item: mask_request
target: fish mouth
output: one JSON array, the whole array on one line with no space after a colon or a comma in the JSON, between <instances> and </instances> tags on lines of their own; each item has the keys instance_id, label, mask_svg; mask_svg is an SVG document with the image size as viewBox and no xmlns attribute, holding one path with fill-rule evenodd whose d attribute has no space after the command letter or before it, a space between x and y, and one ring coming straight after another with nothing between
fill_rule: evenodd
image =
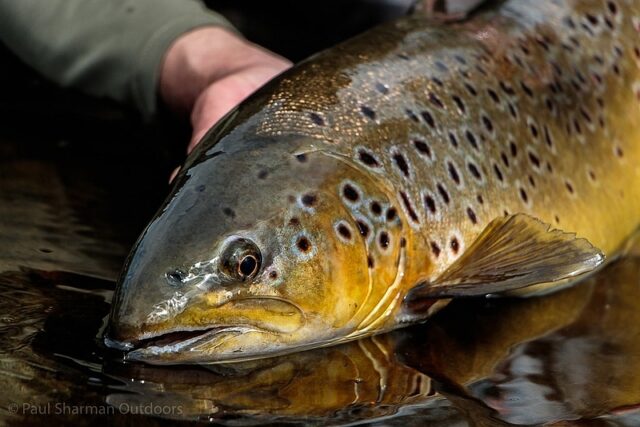
<instances>
[{"instance_id":1,"label":"fish mouth","mask_svg":"<svg viewBox=\"0 0 640 427\"><path fill-rule=\"evenodd\" d=\"M212 317L217 317L211 324L200 326L189 326L188 319L197 318L204 313L202 304L195 304L165 325L153 325L146 331L141 331L130 339L121 342L106 335L104 342L107 347L114 348L125 352L124 359L155 364L212 363L237 358L240 354L262 352L271 344L278 342L280 338L292 335L306 324L306 317L302 309L295 304L279 298L269 297L261 298L252 297L233 300L215 308L209 308L212 312Z\"/></svg>"}]
</instances>

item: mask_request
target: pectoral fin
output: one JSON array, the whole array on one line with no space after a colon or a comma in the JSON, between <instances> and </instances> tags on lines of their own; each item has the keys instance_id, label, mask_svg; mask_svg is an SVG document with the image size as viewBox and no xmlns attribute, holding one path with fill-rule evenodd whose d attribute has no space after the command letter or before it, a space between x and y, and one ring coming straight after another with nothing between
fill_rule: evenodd
<instances>
[{"instance_id":1,"label":"pectoral fin","mask_svg":"<svg viewBox=\"0 0 640 427\"><path fill-rule=\"evenodd\" d=\"M604 254L587 240L551 227L537 219L524 214L517 214L495 219L491 222L459 259L432 283L423 283L410 291L408 298L439 298L477 296L509 291L543 283L564 281L595 269L604 261Z\"/></svg>"}]
</instances>

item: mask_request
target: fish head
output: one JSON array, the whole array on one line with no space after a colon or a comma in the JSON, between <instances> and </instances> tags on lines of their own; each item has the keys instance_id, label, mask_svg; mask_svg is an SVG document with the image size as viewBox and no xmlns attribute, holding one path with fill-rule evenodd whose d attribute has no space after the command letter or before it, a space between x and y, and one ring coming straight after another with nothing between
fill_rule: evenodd
<instances>
[{"instance_id":1,"label":"fish head","mask_svg":"<svg viewBox=\"0 0 640 427\"><path fill-rule=\"evenodd\" d=\"M173 192L139 239L128 259L117 287L105 344L127 351L126 359L158 364L189 363L209 363L260 358L329 343L351 332L356 324L354 317L368 296L369 271L366 245L341 197L341 186L356 171L337 156L328 155L320 141L298 136L287 138L238 138L197 152L178 177Z\"/></svg>"}]
</instances>

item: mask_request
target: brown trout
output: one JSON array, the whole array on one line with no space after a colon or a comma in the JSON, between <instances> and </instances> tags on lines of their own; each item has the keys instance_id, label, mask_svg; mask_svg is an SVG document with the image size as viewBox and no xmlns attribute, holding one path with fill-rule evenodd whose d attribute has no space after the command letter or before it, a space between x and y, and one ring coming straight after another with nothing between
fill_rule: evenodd
<instances>
[{"instance_id":1,"label":"brown trout","mask_svg":"<svg viewBox=\"0 0 640 427\"><path fill-rule=\"evenodd\" d=\"M263 357L348 341L424 320L453 298L512 292L533 296L572 284L624 250L626 240L640 224L640 3L630 0L507 0L458 22L442 23L418 14L385 24L300 63L265 86L213 128L188 158L167 200L139 239L125 267L114 301L106 345L128 350L125 358L153 363L211 363Z\"/></svg>"}]
</instances>

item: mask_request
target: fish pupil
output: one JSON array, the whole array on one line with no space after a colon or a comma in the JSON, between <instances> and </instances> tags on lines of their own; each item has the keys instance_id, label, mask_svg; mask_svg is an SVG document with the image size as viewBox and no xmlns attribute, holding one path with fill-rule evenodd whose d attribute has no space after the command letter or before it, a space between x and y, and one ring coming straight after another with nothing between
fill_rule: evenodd
<instances>
[{"instance_id":1,"label":"fish pupil","mask_svg":"<svg viewBox=\"0 0 640 427\"><path fill-rule=\"evenodd\" d=\"M247 277L252 276L255 272L257 268L257 261L255 257L251 255L247 255L241 260L239 267L239 273L243 276Z\"/></svg>"}]
</instances>

